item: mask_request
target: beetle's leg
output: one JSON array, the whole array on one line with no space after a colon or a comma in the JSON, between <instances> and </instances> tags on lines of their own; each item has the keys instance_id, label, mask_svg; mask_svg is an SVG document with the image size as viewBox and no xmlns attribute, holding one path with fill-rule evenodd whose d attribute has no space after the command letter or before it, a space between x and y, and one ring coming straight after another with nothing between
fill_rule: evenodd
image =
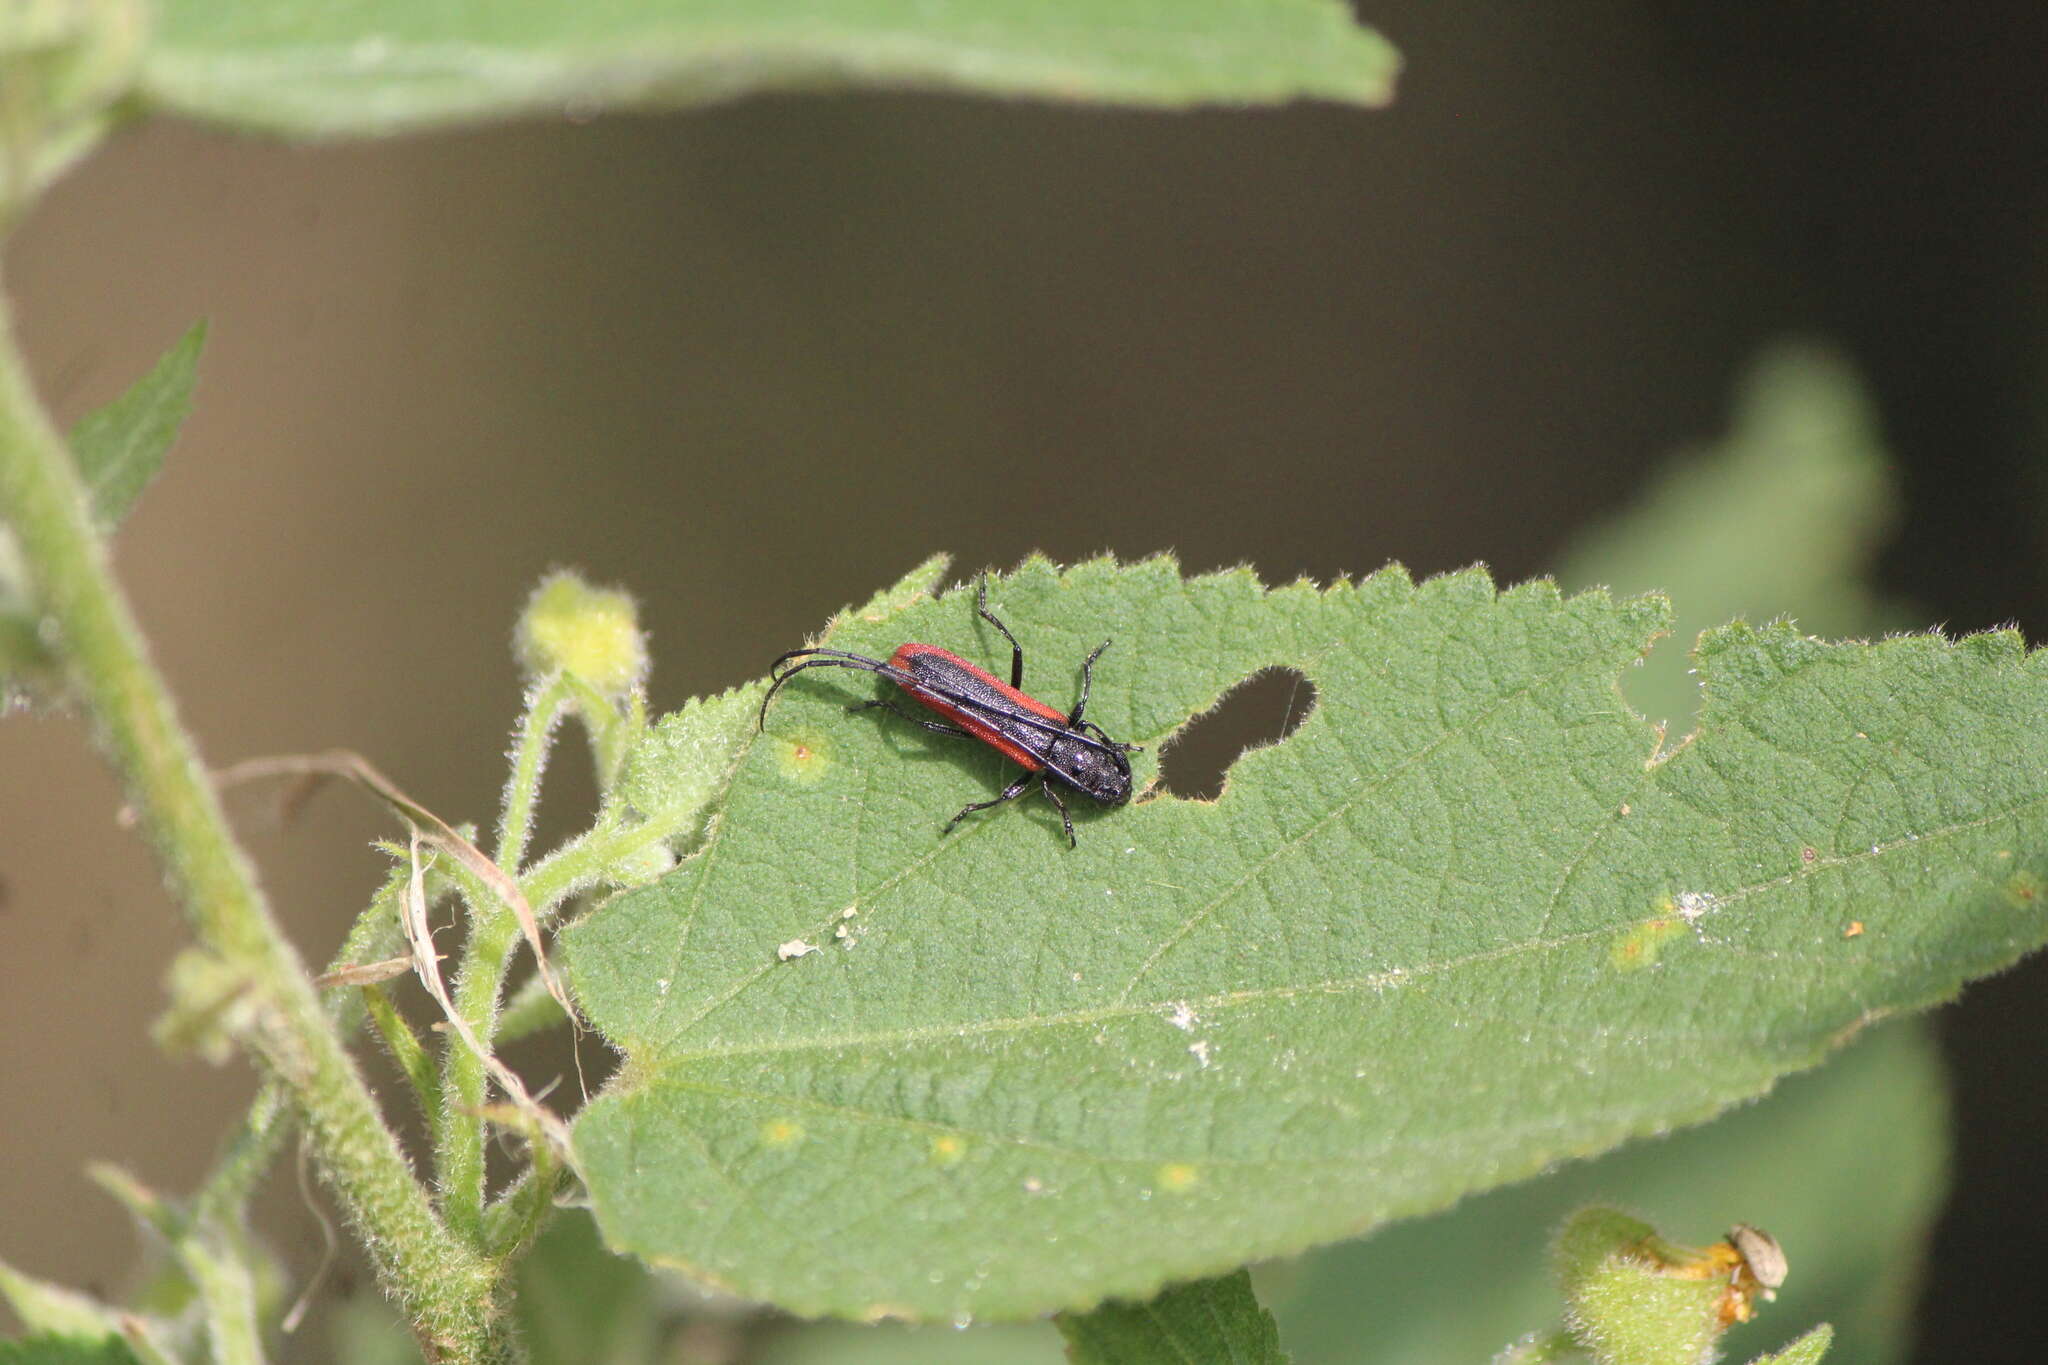
<instances>
[{"instance_id":1,"label":"beetle's leg","mask_svg":"<svg viewBox=\"0 0 2048 1365\"><path fill-rule=\"evenodd\" d=\"M1107 639L1088 656L1083 665L1083 682L1079 699L1068 718L1067 723L1070 728L1078 726L1082 720L1092 684L1092 666L1113 641Z\"/></svg>"},{"instance_id":2,"label":"beetle's leg","mask_svg":"<svg viewBox=\"0 0 2048 1365\"><path fill-rule=\"evenodd\" d=\"M1144 752L1143 746L1116 741L1111 738L1099 726L1092 722L1088 722L1075 728L1101 742L1104 747L1116 749L1126 753Z\"/></svg>"},{"instance_id":3,"label":"beetle's leg","mask_svg":"<svg viewBox=\"0 0 2048 1365\"><path fill-rule=\"evenodd\" d=\"M977 600L977 613L995 627L1012 644L1013 654L1010 683L1011 688L1021 688L1023 672L1023 652L1020 645L1002 622L986 608L986 575L979 582Z\"/></svg>"},{"instance_id":4,"label":"beetle's leg","mask_svg":"<svg viewBox=\"0 0 2048 1365\"><path fill-rule=\"evenodd\" d=\"M964 729L937 721L930 720L911 714L885 699L872 699L847 706L849 713L878 708L887 710L903 719L933 732L971 739L976 738Z\"/></svg>"},{"instance_id":5,"label":"beetle's leg","mask_svg":"<svg viewBox=\"0 0 2048 1365\"><path fill-rule=\"evenodd\" d=\"M1040 774L1028 771L1007 787L995 799L966 805L944 828L941 835L948 833L970 814L999 805L1014 799L1023 793Z\"/></svg>"},{"instance_id":6,"label":"beetle's leg","mask_svg":"<svg viewBox=\"0 0 2048 1365\"><path fill-rule=\"evenodd\" d=\"M1058 810L1071 848L1077 847L1077 840L1067 804L1058 794L1053 785L1052 778L1049 771L1040 775L1040 783L1042 792Z\"/></svg>"}]
</instances>

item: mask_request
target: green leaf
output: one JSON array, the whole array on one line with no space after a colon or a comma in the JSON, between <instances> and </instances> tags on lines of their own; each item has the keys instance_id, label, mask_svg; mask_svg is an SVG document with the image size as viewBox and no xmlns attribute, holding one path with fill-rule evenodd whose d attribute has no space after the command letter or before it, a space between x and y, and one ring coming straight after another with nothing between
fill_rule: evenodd
<instances>
[{"instance_id":1,"label":"green leaf","mask_svg":"<svg viewBox=\"0 0 2048 1365\"><path fill-rule=\"evenodd\" d=\"M1064 1313L1057 1319L1073 1365L1284 1365L1289 1357L1280 1349L1278 1331L1271 1314L1258 1303L1245 1270L1222 1277L1172 1286L1145 1303L1110 1302L1085 1313Z\"/></svg>"},{"instance_id":2,"label":"green leaf","mask_svg":"<svg viewBox=\"0 0 2048 1365\"><path fill-rule=\"evenodd\" d=\"M1080 812L1078 851L1038 800L986 812L942 837L944 819L1006 780L997 755L845 706L875 691L863 675L813 672L786 689L742 760L704 850L658 883L614 898L566 936L588 1016L628 1055L619 1079L578 1121L576 1145L607 1241L806 1314L1017 1317L1125 1296L1364 1230L1638 1136L1702 1120L1820 1058L1876 1017L1929 1004L2042 942L2048 854L2048 677L2013 634L1831 646L1781 627L1710 632L1698 655L1709 699L1701 735L1659 756L1651 727L1620 704L1614 680L1666 621L1660 599L1560 598L1546 582L1498 593L1477 571L1414 584L1396 569L1355 584L1262 590L1247 571L1186 580L1160 559L1129 567L1029 564L990 598L1039 662L1032 686L1057 704L1071 696L1076 660L1109 634L1088 717L1149 749L1134 760L1141 784L1154 776L1158 743L1257 669L1294 666L1317 686L1318 706L1290 740L1243 757L1216 803L1150 798L1123 810ZM832 646L875 655L907 637L986 657L994 641L961 592L834 630Z\"/></svg>"},{"instance_id":3,"label":"green leaf","mask_svg":"<svg viewBox=\"0 0 2048 1365\"><path fill-rule=\"evenodd\" d=\"M1741 1220L1766 1227L1787 1251L1791 1272L1775 1303L1760 1305L1758 1321L1732 1328L1727 1355L1739 1360L1792 1325L1827 1319L1842 1324L1840 1359L1866 1365L1904 1359L1920 1259L1940 1206L1948 1151L1948 1104L1938 1050L1919 1021L1900 1021L1879 1028L1816 1071L1790 1078L1765 1099L1662 1141L1639 1143L1535 1181L1488 1193L1440 1216L1384 1229L1374 1236L1316 1253L1298 1265L1268 1267L1256 1278L1294 1353L1303 1363L1349 1360L1358 1341L1370 1339L1385 1359L1451 1365L1481 1360L1518 1336L1558 1320L1559 1308L1546 1248L1569 1211L1596 1200L1635 1210L1661 1227L1707 1237Z\"/></svg>"},{"instance_id":4,"label":"green leaf","mask_svg":"<svg viewBox=\"0 0 2048 1365\"><path fill-rule=\"evenodd\" d=\"M113 530L157 471L188 411L206 326L203 322L190 329L153 367L124 394L80 420L71 433L70 445L102 532ZM0 683L11 680L46 691L55 680L58 664L38 631L36 594L12 529L0 524ZM0 690L0 710L4 710L6 694Z\"/></svg>"},{"instance_id":5,"label":"green leaf","mask_svg":"<svg viewBox=\"0 0 2048 1365\"><path fill-rule=\"evenodd\" d=\"M0 1365L137 1365L135 1356L120 1336L89 1336L41 1334L13 1341L0 1342Z\"/></svg>"},{"instance_id":6,"label":"green leaf","mask_svg":"<svg viewBox=\"0 0 2048 1365\"><path fill-rule=\"evenodd\" d=\"M207 327L203 321L190 328L150 371L119 397L81 419L70 434L71 447L92 499L95 517L104 532L119 524L160 467L188 413Z\"/></svg>"},{"instance_id":7,"label":"green leaf","mask_svg":"<svg viewBox=\"0 0 2048 1365\"><path fill-rule=\"evenodd\" d=\"M1826 1356L1833 1339L1833 1329L1827 1324L1823 1323L1800 1337L1781 1351L1758 1357L1751 1365L1816 1365Z\"/></svg>"},{"instance_id":8,"label":"green leaf","mask_svg":"<svg viewBox=\"0 0 2048 1365\"><path fill-rule=\"evenodd\" d=\"M1065 1358L1059 1336L1049 1320L1023 1324L977 1324L961 1330L950 1325L890 1323L856 1324L826 1321L805 1324L796 1329L767 1334L748 1358L750 1365L1058 1365Z\"/></svg>"},{"instance_id":9,"label":"green leaf","mask_svg":"<svg viewBox=\"0 0 2048 1365\"><path fill-rule=\"evenodd\" d=\"M519 0L468 6L372 0L340 5L293 0L168 0L143 73L144 94L166 112L302 135L384 134L457 122L572 111L685 107L759 91L884 86L1176 107L1207 103L1266 103L1306 97L1379 105L1390 99L1398 58L1382 37L1355 24L1340 0L925 0L614 0L596 4Z\"/></svg>"}]
</instances>

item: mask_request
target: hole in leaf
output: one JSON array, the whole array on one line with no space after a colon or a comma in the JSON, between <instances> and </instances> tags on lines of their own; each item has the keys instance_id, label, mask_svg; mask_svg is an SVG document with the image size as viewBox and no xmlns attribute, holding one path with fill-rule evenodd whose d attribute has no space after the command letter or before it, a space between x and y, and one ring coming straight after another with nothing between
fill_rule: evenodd
<instances>
[{"instance_id":1,"label":"hole in leaf","mask_svg":"<svg viewBox=\"0 0 2048 1365\"><path fill-rule=\"evenodd\" d=\"M1213 709L1194 719L1169 742L1160 757L1160 787L1181 799L1214 800L1221 794L1228 770L1246 750L1269 746L1292 735L1313 708L1316 697L1315 685L1302 673L1294 668L1274 667L1259 672L1231 689Z\"/></svg>"}]
</instances>

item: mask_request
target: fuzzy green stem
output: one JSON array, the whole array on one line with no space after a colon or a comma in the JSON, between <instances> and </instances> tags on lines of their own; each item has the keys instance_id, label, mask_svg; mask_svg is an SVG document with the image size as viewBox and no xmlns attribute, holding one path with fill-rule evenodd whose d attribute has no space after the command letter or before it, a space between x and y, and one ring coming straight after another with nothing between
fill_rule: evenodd
<instances>
[{"instance_id":1,"label":"fuzzy green stem","mask_svg":"<svg viewBox=\"0 0 2048 1365\"><path fill-rule=\"evenodd\" d=\"M467 1361L507 1359L516 1352L499 1310L497 1277L489 1265L442 1227L320 1003L296 953L274 923L246 858L233 840L213 787L152 663L91 521L87 497L62 441L33 393L0 296L0 510L13 528L70 678L86 705L200 942L246 976L263 1007L244 1041L291 1096L325 1173L362 1235L383 1285L402 1302L431 1357Z\"/></svg>"},{"instance_id":2,"label":"fuzzy green stem","mask_svg":"<svg viewBox=\"0 0 2048 1365\"><path fill-rule=\"evenodd\" d=\"M526 852L543 769L555 726L571 691L566 675L557 674L533 692L522 720L513 765L504 796L500 838L495 860L506 873L516 877Z\"/></svg>"},{"instance_id":3,"label":"fuzzy green stem","mask_svg":"<svg viewBox=\"0 0 2048 1365\"><path fill-rule=\"evenodd\" d=\"M601 780L618 768L620 755L607 756L624 722L610 702L574 676L560 672L533 690L520 725L512 772L507 784L496 863L515 878L526 851L544 763L557 720L572 701L576 702L597 753ZM452 1230L482 1247L486 1201L486 1127L483 1112L489 1086L483 1060L451 1033L444 1056L441 1105L435 1126L437 1182L442 1193L442 1212ZM490 1047L496 1037L503 985L521 938L517 917L479 884L458 872L471 913L471 924L455 979L453 1001L484 1047ZM568 890L565 885L543 900L529 902L544 917L551 901Z\"/></svg>"},{"instance_id":4,"label":"fuzzy green stem","mask_svg":"<svg viewBox=\"0 0 2048 1365\"><path fill-rule=\"evenodd\" d=\"M623 712L604 694L586 680L572 673L559 676L575 701L578 715L587 730L600 791L607 794L616 780L634 740L645 727L645 700L636 690Z\"/></svg>"},{"instance_id":5,"label":"fuzzy green stem","mask_svg":"<svg viewBox=\"0 0 2048 1365\"><path fill-rule=\"evenodd\" d=\"M482 1247L486 1167L486 1127L482 1110L487 1098L487 1073L482 1059L452 1029L447 1035L443 1056L440 1104L435 1124L435 1168L443 1215L452 1231L475 1247ZM489 1048L495 1031L499 990L511 953L521 939L517 918L480 881L459 868L454 873L470 913L470 928L452 990L453 1004L483 1047Z\"/></svg>"},{"instance_id":6,"label":"fuzzy green stem","mask_svg":"<svg viewBox=\"0 0 2048 1365\"><path fill-rule=\"evenodd\" d=\"M411 1085L420 1110L431 1119L439 1110L440 1090L439 1075L417 1036L381 987L371 984L360 988L370 1017L387 1049Z\"/></svg>"},{"instance_id":7,"label":"fuzzy green stem","mask_svg":"<svg viewBox=\"0 0 2048 1365\"><path fill-rule=\"evenodd\" d=\"M291 1113L282 1088L275 1080L265 1082L193 1201L194 1218L225 1223L238 1221L254 1188L268 1168L291 1125ZM352 964L390 957L403 942L397 918L397 900L404 886L403 875L395 875L358 917L330 965L330 972ZM342 989L328 992L324 1004L338 1034L345 1042L361 1021L365 1009L359 990Z\"/></svg>"}]
</instances>

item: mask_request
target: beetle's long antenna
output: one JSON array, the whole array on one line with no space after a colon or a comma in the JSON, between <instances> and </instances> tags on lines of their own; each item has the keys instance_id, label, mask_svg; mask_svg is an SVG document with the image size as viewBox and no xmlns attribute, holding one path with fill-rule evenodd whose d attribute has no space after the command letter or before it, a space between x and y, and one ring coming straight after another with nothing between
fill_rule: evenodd
<instances>
[{"instance_id":1,"label":"beetle's long antenna","mask_svg":"<svg viewBox=\"0 0 2048 1365\"><path fill-rule=\"evenodd\" d=\"M882 661L846 652L819 648L807 648L788 652L776 659L771 665L772 684L762 702L757 718L757 731L765 730L765 715L769 704L780 688L798 673L808 668L827 666L849 668L877 673L907 688L913 686L915 681L908 673ZM785 669L781 666L794 659L804 660Z\"/></svg>"},{"instance_id":2,"label":"beetle's long antenna","mask_svg":"<svg viewBox=\"0 0 2048 1365\"><path fill-rule=\"evenodd\" d=\"M1082 730L921 679L893 665L861 655L821 648L807 648L787 652L771 663L772 684L757 715L757 730L765 730L765 715L770 702L783 685L804 669L818 667L839 667L871 672L889 679L908 692L936 697L961 711L986 716L1106 752L1136 752L1140 747L1113 741L1091 722ZM782 667L793 660L803 660L787 668Z\"/></svg>"}]
</instances>

